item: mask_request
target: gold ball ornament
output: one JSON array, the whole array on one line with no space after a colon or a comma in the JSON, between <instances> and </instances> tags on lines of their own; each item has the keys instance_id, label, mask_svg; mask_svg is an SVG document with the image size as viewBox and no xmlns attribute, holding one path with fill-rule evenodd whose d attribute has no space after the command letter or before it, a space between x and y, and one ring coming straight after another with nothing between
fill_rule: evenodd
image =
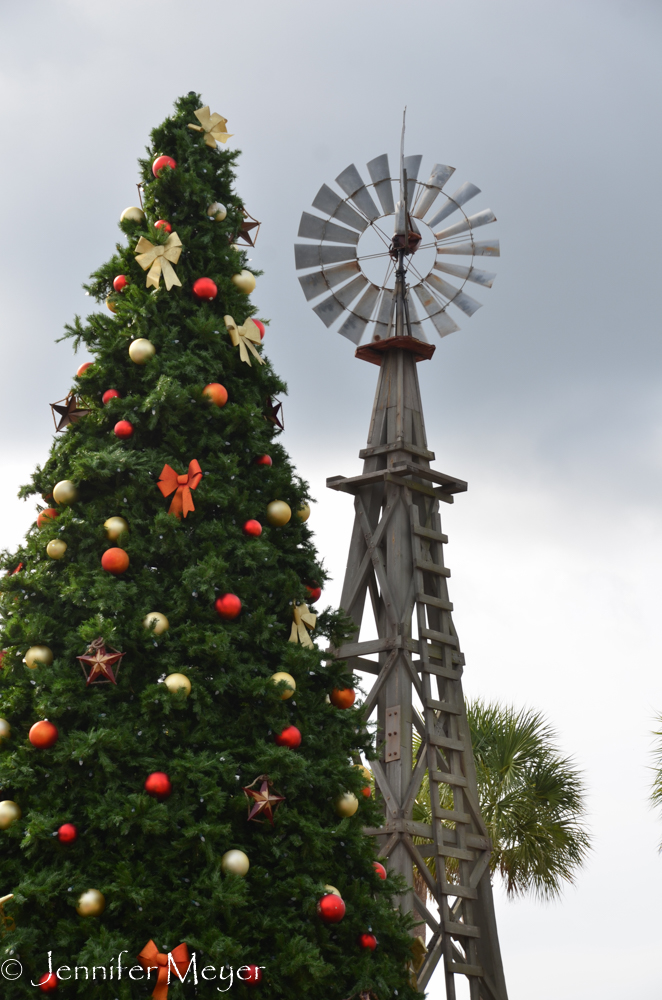
<instances>
[{"instance_id":1,"label":"gold ball ornament","mask_svg":"<svg viewBox=\"0 0 662 1000\"><path fill-rule=\"evenodd\" d=\"M283 526L289 522L292 515L292 511L288 504L283 501L276 500L271 502L267 507L266 517L270 525L279 527Z\"/></svg>"},{"instance_id":2,"label":"gold ball ornament","mask_svg":"<svg viewBox=\"0 0 662 1000\"><path fill-rule=\"evenodd\" d=\"M227 216L227 209L222 203L214 202L207 207L207 215L217 221L224 221Z\"/></svg>"},{"instance_id":3,"label":"gold ball ornament","mask_svg":"<svg viewBox=\"0 0 662 1000\"><path fill-rule=\"evenodd\" d=\"M242 877L246 875L250 867L249 857L240 850L234 849L227 852L222 856L221 863L222 870L227 873L235 874Z\"/></svg>"},{"instance_id":4,"label":"gold ball ornament","mask_svg":"<svg viewBox=\"0 0 662 1000\"><path fill-rule=\"evenodd\" d=\"M53 662L53 654L51 649L46 646L33 646L28 649L24 658L24 662L28 668L33 669L41 665L50 666Z\"/></svg>"},{"instance_id":5,"label":"gold ball ornament","mask_svg":"<svg viewBox=\"0 0 662 1000\"><path fill-rule=\"evenodd\" d=\"M174 694L182 691L187 698L190 695L191 689L191 683L188 677L181 673L172 673L166 677L164 682L169 691Z\"/></svg>"},{"instance_id":6,"label":"gold ball ornament","mask_svg":"<svg viewBox=\"0 0 662 1000\"><path fill-rule=\"evenodd\" d=\"M92 889L85 892L79 897L76 908L79 915L86 917L98 917L104 912L106 904L104 895L98 890Z\"/></svg>"},{"instance_id":7,"label":"gold ball ornament","mask_svg":"<svg viewBox=\"0 0 662 1000\"><path fill-rule=\"evenodd\" d=\"M0 802L0 830L7 829L14 822L21 818L22 812L19 806L14 802L10 800L4 800Z\"/></svg>"},{"instance_id":8,"label":"gold ball ornament","mask_svg":"<svg viewBox=\"0 0 662 1000\"><path fill-rule=\"evenodd\" d=\"M53 489L53 498L56 503L66 505L70 504L76 501L78 497L78 492L74 483L69 480L64 480L56 484Z\"/></svg>"},{"instance_id":9,"label":"gold ball ornament","mask_svg":"<svg viewBox=\"0 0 662 1000\"><path fill-rule=\"evenodd\" d=\"M355 767L360 770L367 784L371 784L372 780L372 772L368 768L361 764L356 764Z\"/></svg>"},{"instance_id":10,"label":"gold ball ornament","mask_svg":"<svg viewBox=\"0 0 662 1000\"><path fill-rule=\"evenodd\" d=\"M117 310L116 304L114 300L109 296L104 300L107 307L111 313L116 314Z\"/></svg>"},{"instance_id":11,"label":"gold ball ornament","mask_svg":"<svg viewBox=\"0 0 662 1000\"><path fill-rule=\"evenodd\" d=\"M144 221L146 217L144 212L141 208L134 206L130 206L121 213L120 222L130 222L139 223Z\"/></svg>"},{"instance_id":12,"label":"gold ball ornament","mask_svg":"<svg viewBox=\"0 0 662 1000\"><path fill-rule=\"evenodd\" d=\"M306 503L297 510L296 514L299 519L303 522L307 521L311 513L309 505Z\"/></svg>"},{"instance_id":13,"label":"gold ball ornament","mask_svg":"<svg viewBox=\"0 0 662 1000\"><path fill-rule=\"evenodd\" d=\"M335 800L335 809L339 816L346 818L353 816L356 812L359 804L357 798L352 791L346 792Z\"/></svg>"},{"instance_id":14,"label":"gold ball ornament","mask_svg":"<svg viewBox=\"0 0 662 1000\"><path fill-rule=\"evenodd\" d=\"M281 695L281 700L286 700L292 697L296 689L296 683L292 675L284 671L280 671L273 674L270 679L274 684L278 684L280 681L285 682L287 686Z\"/></svg>"},{"instance_id":15,"label":"gold ball ornament","mask_svg":"<svg viewBox=\"0 0 662 1000\"><path fill-rule=\"evenodd\" d=\"M118 516L113 516L104 521L104 527L107 538L111 540L117 540L122 533L129 530L128 522L122 517Z\"/></svg>"},{"instance_id":16,"label":"gold ball ornament","mask_svg":"<svg viewBox=\"0 0 662 1000\"><path fill-rule=\"evenodd\" d=\"M256 286L255 276L249 271L243 269L240 273L232 276L232 281L238 289L238 290L247 295L253 292Z\"/></svg>"},{"instance_id":17,"label":"gold ball ornament","mask_svg":"<svg viewBox=\"0 0 662 1000\"><path fill-rule=\"evenodd\" d=\"M166 616L157 612L152 612L147 615L143 621L144 628L153 629L153 631L156 635L160 635L169 629L169 622Z\"/></svg>"},{"instance_id":18,"label":"gold ball ornament","mask_svg":"<svg viewBox=\"0 0 662 1000\"><path fill-rule=\"evenodd\" d=\"M155 348L152 342L145 338L139 338L131 342L129 349L129 355L132 361L139 365L145 365L156 353Z\"/></svg>"},{"instance_id":19,"label":"gold ball ornament","mask_svg":"<svg viewBox=\"0 0 662 1000\"><path fill-rule=\"evenodd\" d=\"M47 544L46 551L47 555L52 559L58 560L63 558L67 549L67 543L58 539L53 539Z\"/></svg>"},{"instance_id":20,"label":"gold ball ornament","mask_svg":"<svg viewBox=\"0 0 662 1000\"><path fill-rule=\"evenodd\" d=\"M4 742L8 741L11 736L11 727L7 720L0 718L0 746Z\"/></svg>"},{"instance_id":21,"label":"gold ball ornament","mask_svg":"<svg viewBox=\"0 0 662 1000\"><path fill-rule=\"evenodd\" d=\"M325 885L324 888L325 892L330 893L342 898L341 894L337 888L331 885Z\"/></svg>"}]
</instances>

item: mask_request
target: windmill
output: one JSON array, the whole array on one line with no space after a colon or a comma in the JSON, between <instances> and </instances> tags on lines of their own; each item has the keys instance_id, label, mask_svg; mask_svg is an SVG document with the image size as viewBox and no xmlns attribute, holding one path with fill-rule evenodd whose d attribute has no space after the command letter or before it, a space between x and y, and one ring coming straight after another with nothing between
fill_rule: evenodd
<instances>
[{"instance_id":1,"label":"windmill","mask_svg":"<svg viewBox=\"0 0 662 1000\"><path fill-rule=\"evenodd\" d=\"M426 182L418 181L422 156L404 156L404 124L398 177L392 178L386 153L368 162L369 184L352 163L335 179L342 195L324 183L312 204L319 214L303 213L298 236L310 242L295 244L295 260L304 294L321 320L357 345L356 357L378 365L380 370L361 476L328 478L327 487L354 495L355 519L340 605L357 626L353 638L331 653L374 679L365 703L368 716L376 711L382 751L371 767L384 809L383 825L365 831L378 839L380 853L411 887L399 900L403 910L412 911L430 931L427 950L417 968L418 989L424 989L443 956L447 1000L456 1000L455 976L467 976L470 1000L507 1000L490 880L491 841L480 813L473 756L462 691L464 659L453 623L443 551L448 536L443 533L438 508L468 488L466 482L430 468L435 454L428 449L416 366L435 352L424 331L444 337L460 328L451 312L471 316L482 304L464 289L469 284L491 288L495 275L474 265L475 258L499 256L499 242L476 239L475 231L496 220L490 209L467 215L464 206L480 192L474 184L464 183L448 196L444 190L455 168L435 163ZM433 817L430 825L412 820L413 803L427 773ZM371 602L378 638L360 638L366 600ZM439 789L445 785L452 793L452 809L441 808ZM414 868L427 887L425 902L414 890Z\"/></svg>"}]
</instances>

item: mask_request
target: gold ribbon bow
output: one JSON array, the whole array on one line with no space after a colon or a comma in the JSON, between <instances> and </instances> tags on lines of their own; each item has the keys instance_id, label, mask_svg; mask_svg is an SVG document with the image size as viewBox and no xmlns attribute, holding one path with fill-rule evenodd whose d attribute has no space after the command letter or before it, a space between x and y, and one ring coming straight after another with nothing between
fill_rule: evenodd
<instances>
[{"instance_id":1,"label":"gold ribbon bow","mask_svg":"<svg viewBox=\"0 0 662 1000\"><path fill-rule=\"evenodd\" d=\"M259 330L255 323L250 318L241 326L238 327L231 315L225 315L224 320L234 347L239 346L240 356L240 360L251 366L251 362L249 356L249 351L253 354L260 365L265 363L257 351L254 345L260 345L261 339Z\"/></svg>"},{"instance_id":2,"label":"gold ribbon bow","mask_svg":"<svg viewBox=\"0 0 662 1000\"><path fill-rule=\"evenodd\" d=\"M312 631L315 627L316 623L317 615L309 610L305 603L295 604L293 611L293 620L289 642L300 642L305 648L314 648L313 643L308 633L307 629Z\"/></svg>"},{"instance_id":3,"label":"gold ribbon bow","mask_svg":"<svg viewBox=\"0 0 662 1000\"><path fill-rule=\"evenodd\" d=\"M136 958L149 977L150 970L157 969L157 981L152 996L156 1000L167 1000L168 994L168 974L169 964L175 969L181 982L189 966L189 952L185 943L179 945L167 954L160 953L153 940L151 939Z\"/></svg>"},{"instance_id":4,"label":"gold ribbon bow","mask_svg":"<svg viewBox=\"0 0 662 1000\"><path fill-rule=\"evenodd\" d=\"M187 513L195 510L190 490L196 489L202 478L202 470L197 460L192 460L189 465L188 473L180 475L169 465L165 464L157 484L164 498L175 492L168 511L180 519L182 515L186 518Z\"/></svg>"},{"instance_id":5,"label":"gold ribbon bow","mask_svg":"<svg viewBox=\"0 0 662 1000\"><path fill-rule=\"evenodd\" d=\"M201 124L199 125L189 124L188 129L205 133L204 138L206 144L215 149L218 141L224 143L232 136L226 130L227 120L217 113L210 114L209 105L195 111L194 114Z\"/></svg>"},{"instance_id":6,"label":"gold ribbon bow","mask_svg":"<svg viewBox=\"0 0 662 1000\"><path fill-rule=\"evenodd\" d=\"M15 930L15 922L13 918L5 914L3 906L4 903L9 901L14 898L13 894L8 894L0 898L0 919L2 922L3 928L0 932L0 937L4 936L6 932Z\"/></svg>"},{"instance_id":7,"label":"gold ribbon bow","mask_svg":"<svg viewBox=\"0 0 662 1000\"><path fill-rule=\"evenodd\" d=\"M141 236L136 246L136 259L140 266L145 270L149 269L146 282L146 287L158 288L162 273L167 290L169 291L173 285L182 286L171 264L177 264L181 253L182 243L176 233L171 233L164 245L155 245L145 238Z\"/></svg>"}]
</instances>

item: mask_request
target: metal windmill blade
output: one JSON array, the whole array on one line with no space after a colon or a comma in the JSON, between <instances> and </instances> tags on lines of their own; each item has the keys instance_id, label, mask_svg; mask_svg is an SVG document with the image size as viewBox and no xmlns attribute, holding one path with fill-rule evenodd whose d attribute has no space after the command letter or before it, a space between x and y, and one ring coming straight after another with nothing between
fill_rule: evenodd
<instances>
[{"instance_id":1,"label":"metal windmill blade","mask_svg":"<svg viewBox=\"0 0 662 1000\"><path fill-rule=\"evenodd\" d=\"M465 283L491 289L496 274L473 266L473 257L500 255L498 240L475 240L474 231L497 220L489 209L468 215L463 207L481 192L473 183L465 182L449 196L444 189L455 170L450 165L434 164L426 180L420 181L422 155L405 156L401 149L399 176L393 176L386 153L367 162L368 182L353 163L335 178L339 191L324 183L311 203L316 213L303 212L297 236L308 242L295 243L295 262L303 292L322 322L357 345L404 334L426 342L426 329L444 336L459 329L460 314L471 317L482 304L465 290ZM407 302L400 321L394 303L399 239L407 239L407 249L401 297ZM415 312L413 292L424 308L421 317ZM440 272L458 281L448 281Z\"/></svg>"}]
</instances>

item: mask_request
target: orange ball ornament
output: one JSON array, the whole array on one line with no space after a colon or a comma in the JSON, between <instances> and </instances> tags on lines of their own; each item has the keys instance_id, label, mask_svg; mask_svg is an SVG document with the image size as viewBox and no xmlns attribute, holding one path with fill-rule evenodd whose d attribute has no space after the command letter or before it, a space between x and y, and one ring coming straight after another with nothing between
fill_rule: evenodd
<instances>
[{"instance_id":1,"label":"orange ball ornament","mask_svg":"<svg viewBox=\"0 0 662 1000\"><path fill-rule=\"evenodd\" d=\"M52 993L57 989L58 983L57 975L52 972L47 972L40 977L38 985L41 992L48 993Z\"/></svg>"},{"instance_id":2,"label":"orange ball ornament","mask_svg":"<svg viewBox=\"0 0 662 1000\"><path fill-rule=\"evenodd\" d=\"M59 737L59 733L57 727L47 720L43 720L34 724L29 731L28 737L33 746L39 749L47 749L53 746L57 741Z\"/></svg>"},{"instance_id":3,"label":"orange ball ornament","mask_svg":"<svg viewBox=\"0 0 662 1000\"><path fill-rule=\"evenodd\" d=\"M40 512L37 518L37 526L40 528L44 526L49 520L53 520L59 516L59 512L57 509L49 508Z\"/></svg>"},{"instance_id":4,"label":"orange ball ornament","mask_svg":"<svg viewBox=\"0 0 662 1000\"><path fill-rule=\"evenodd\" d=\"M387 874L385 867L380 863L374 860L373 867L376 873L381 880L386 880Z\"/></svg>"},{"instance_id":5,"label":"orange ball ornament","mask_svg":"<svg viewBox=\"0 0 662 1000\"><path fill-rule=\"evenodd\" d=\"M353 688L346 688L342 689L333 689L330 695L330 702L336 707L342 709L347 709L353 706L356 696Z\"/></svg>"},{"instance_id":6,"label":"orange ball ornament","mask_svg":"<svg viewBox=\"0 0 662 1000\"><path fill-rule=\"evenodd\" d=\"M317 904L317 911L319 915L325 923L338 923L344 918L346 910L345 904L341 897L333 893L329 893L321 898Z\"/></svg>"},{"instance_id":7,"label":"orange ball ornament","mask_svg":"<svg viewBox=\"0 0 662 1000\"><path fill-rule=\"evenodd\" d=\"M76 375L79 377L86 371L93 366L93 362L89 361L88 362L82 363L77 370Z\"/></svg>"},{"instance_id":8,"label":"orange ball ornament","mask_svg":"<svg viewBox=\"0 0 662 1000\"><path fill-rule=\"evenodd\" d=\"M265 454L265 455L260 456L255 460L255 464L268 467L272 466L273 462L270 456Z\"/></svg>"},{"instance_id":9,"label":"orange ball ornament","mask_svg":"<svg viewBox=\"0 0 662 1000\"><path fill-rule=\"evenodd\" d=\"M113 547L105 551L101 559L102 568L106 571L114 575L119 575L125 572L129 566L129 557L126 551L118 547Z\"/></svg>"},{"instance_id":10,"label":"orange ball ornament","mask_svg":"<svg viewBox=\"0 0 662 1000\"><path fill-rule=\"evenodd\" d=\"M114 427L114 432L115 436L121 439L128 439L134 434L134 426L128 420L119 420Z\"/></svg>"},{"instance_id":11,"label":"orange ball ornament","mask_svg":"<svg viewBox=\"0 0 662 1000\"><path fill-rule=\"evenodd\" d=\"M164 229L168 233L172 233L172 225L166 220L159 219L155 224L155 229Z\"/></svg>"},{"instance_id":12,"label":"orange ball ornament","mask_svg":"<svg viewBox=\"0 0 662 1000\"><path fill-rule=\"evenodd\" d=\"M215 608L219 616L224 620L234 620L240 615L242 605L240 598L236 595L228 593L218 598L215 602Z\"/></svg>"},{"instance_id":13,"label":"orange ball ornament","mask_svg":"<svg viewBox=\"0 0 662 1000\"><path fill-rule=\"evenodd\" d=\"M192 288L193 293L196 298L201 301L212 301L218 295L218 289L216 284L212 279L205 277L201 277L194 282Z\"/></svg>"},{"instance_id":14,"label":"orange ball ornament","mask_svg":"<svg viewBox=\"0 0 662 1000\"><path fill-rule=\"evenodd\" d=\"M262 526L256 519L248 519L243 526L243 532L250 537L259 537L262 533Z\"/></svg>"},{"instance_id":15,"label":"orange ball ornament","mask_svg":"<svg viewBox=\"0 0 662 1000\"><path fill-rule=\"evenodd\" d=\"M203 388L202 394L214 404L219 407L225 406L228 400L228 393L224 386L219 383L210 383Z\"/></svg>"}]
</instances>

